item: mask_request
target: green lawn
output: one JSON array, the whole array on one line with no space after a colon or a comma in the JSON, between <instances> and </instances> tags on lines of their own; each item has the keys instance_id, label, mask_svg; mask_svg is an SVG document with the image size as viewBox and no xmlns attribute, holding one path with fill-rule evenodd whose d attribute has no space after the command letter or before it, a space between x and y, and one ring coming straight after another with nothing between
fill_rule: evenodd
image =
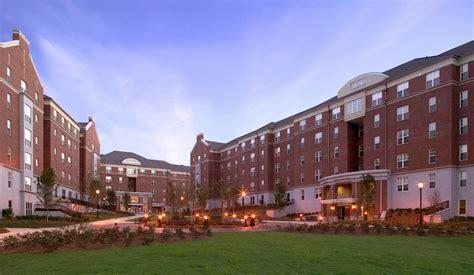
<instances>
[{"instance_id":1,"label":"green lawn","mask_svg":"<svg viewBox=\"0 0 474 275\"><path fill-rule=\"evenodd\" d=\"M328 273L427 273L474 274L474 237L429 237L328 235L273 232L253 232L249 233L219 233L208 239L156 245L86 251L60 252L42 254L0 255L0 274L45 273L60 273L89 274L93 273L138 274L148 273L171 274L191 274L195 273L214 274L245 273L261 274Z\"/></svg>"}]
</instances>

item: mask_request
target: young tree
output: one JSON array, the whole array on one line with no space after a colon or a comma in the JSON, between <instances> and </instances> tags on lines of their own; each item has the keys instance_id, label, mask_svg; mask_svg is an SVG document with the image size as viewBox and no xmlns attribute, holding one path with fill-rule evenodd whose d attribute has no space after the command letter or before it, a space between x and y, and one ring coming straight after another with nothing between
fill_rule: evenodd
<instances>
[{"instance_id":1,"label":"young tree","mask_svg":"<svg viewBox=\"0 0 474 275\"><path fill-rule=\"evenodd\" d=\"M115 210L116 199L116 195L115 191L111 189L107 189L106 194L106 199L111 210Z\"/></svg>"},{"instance_id":2,"label":"young tree","mask_svg":"<svg viewBox=\"0 0 474 275\"><path fill-rule=\"evenodd\" d=\"M197 200L199 209L202 211L204 211L205 210L208 198L208 192L207 188L200 186L197 187L195 191L195 197Z\"/></svg>"},{"instance_id":3,"label":"young tree","mask_svg":"<svg viewBox=\"0 0 474 275\"><path fill-rule=\"evenodd\" d=\"M170 217L172 221L175 217L176 207L178 203L178 200L180 192L179 188L180 188L175 182L167 180L166 200L167 204L171 208L171 212Z\"/></svg>"},{"instance_id":4,"label":"young tree","mask_svg":"<svg viewBox=\"0 0 474 275\"><path fill-rule=\"evenodd\" d=\"M46 221L49 221L49 209L57 203L54 199L53 193L56 187L55 179L56 175L54 169L49 168L43 171L40 177L37 178L37 190L36 194L39 200L43 206L47 211L47 217Z\"/></svg>"},{"instance_id":5,"label":"young tree","mask_svg":"<svg viewBox=\"0 0 474 275\"><path fill-rule=\"evenodd\" d=\"M92 179L89 183L88 188L89 198L89 202L92 204L98 204L100 195L100 192L98 195L96 191L99 190L99 193L102 189L102 185L100 181L96 179Z\"/></svg>"},{"instance_id":6,"label":"young tree","mask_svg":"<svg viewBox=\"0 0 474 275\"><path fill-rule=\"evenodd\" d=\"M129 193L127 192L125 192L123 196L123 204L125 209L125 213L126 211L127 213L130 206L131 199Z\"/></svg>"},{"instance_id":7,"label":"young tree","mask_svg":"<svg viewBox=\"0 0 474 275\"><path fill-rule=\"evenodd\" d=\"M360 197L362 206L369 211L369 209L373 208L375 203L376 186L374 177L370 174L366 174L362 176L361 187Z\"/></svg>"},{"instance_id":8,"label":"young tree","mask_svg":"<svg viewBox=\"0 0 474 275\"><path fill-rule=\"evenodd\" d=\"M287 205L286 193L286 189L284 184L282 180L280 180L276 187L275 194L274 192L275 201L275 205L276 205L279 210Z\"/></svg>"},{"instance_id":9,"label":"young tree","mask_svg":"<svg viewBox=\"0 0 474 275\"><path fill-rule=\"evenodd\" d=\"M229 186L224 190L223 195L223 200L226 205L226 207L231 204L235 205L234 204L238 197L238 190L234 187Z\"/></svg>"}]
</instances>

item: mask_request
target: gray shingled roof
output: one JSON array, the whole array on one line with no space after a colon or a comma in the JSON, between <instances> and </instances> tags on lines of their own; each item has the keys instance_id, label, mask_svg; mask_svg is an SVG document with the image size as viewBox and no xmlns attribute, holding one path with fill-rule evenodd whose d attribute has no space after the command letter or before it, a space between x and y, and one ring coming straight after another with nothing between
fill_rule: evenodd
<instances>
[{"instance_id":1,"label":"gray shingled roof","mask_svg":"<svg viewBox=\"0 0 474 275\"><path fill-rule=\"evenodd\" d=\"M188 166L171 164L165 161L148 159L137 154L132 152L117 151L113 151L107 154L101 154L101 158L100 162L103 164L118 165L123 165L122 161L128 158L133 158L137 160L141 163L141 167L153 168L162 169L168 169L172 171L178 172L189 173L190 167Z\"/></svg>"},{"instance_id":2,"label":"gray shingled roof","mask_svg":"<svg viewBox=\"0 0 474 275\"><path fill-rule=\"evenodd\" d=\"M448 58L454 57L461 58L474 53L474 40L473 40L435 56L430 56L421 58L417 58L383 72L389 77L383 80L386 82L399 78ZM244 139L257 133L266 130L272 130L286 124L293 122L294 118L311 112L322 107L330 104L338 99L337 96L322 103L296 114L276 122L272 122L258 129L234 139L226 143L213 142L215 147L214 150L218 150L236 143L240 140ZM368 89L379 85L382 83L377 83L369 87L365 87L362 89ZM354 91L355 94L360 91Z\"/></svg>"},{"instance_id":3,"label":"gray shingled roof","mask_svg":"<svg viewBox=\"0 0 474 275\"><path fill-rule=\"evenodd\" d=\"M213 141L205 140L210 146L212 150L217 150L223 146L224 144L225 146L225 143L217 142Z\"/></svg>"}]
</instances>

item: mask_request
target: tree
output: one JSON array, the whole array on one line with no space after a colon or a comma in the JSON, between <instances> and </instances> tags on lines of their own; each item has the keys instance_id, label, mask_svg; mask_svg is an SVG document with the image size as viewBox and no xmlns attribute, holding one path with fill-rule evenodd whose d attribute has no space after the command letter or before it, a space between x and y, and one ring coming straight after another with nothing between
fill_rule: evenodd
<instances>
[{"instance_id":1,"label":"tree","mask_svg":"<svg viewBox=\"0 0 474 275\"><path fill-rule=\"evenodd\" d=\"M54 169L50 168L43 171L40 177L37 178L37 190L36 194L39 200L43 206L47 211L47 217L46 221L49 221L49 209L57 203L54 199L53 193L56 187L55 179L56 175Z\"/></svg>"},{"instance_id":2,"label":"tree","mask_svg":"<svg viewBox=\"0 0 474 275\"><path fill-rule=\"evenodd\" d=\"M195 191L195 197L197 200L198 204L198 208L202 211L204 211L205 210L208 198L208 192L207 188L200 186L198 186Z\"/></svg>"},{"instance_id":3,"label":"tree","mask_svg":"<svg viewBox=\"0 0 474 275\"><path fill-rule=\"evenodd\" d=\"M127 213L130 206L131 200L130 196L128 192L125 192L123 196L123 204L125 209L125 213L126 211Z\"/></svg>"},{"instance_id":4,"label":"tree","mask_svg":"<svg viewBox=\"0 0 474 275\"><path fill-rule=\"evenodd\" d=\"M100 181L96 179L92 179L89 183L88 189L89 197L89 201L92 205L92 203L97 203L98 205L100 193L99 195L98 193L97 195L96 190L102 190L102 185Z\"/></svg>"},{"instance_id":5,"label":"tree","mask_svg":"<svg viewBox=\"0 0 474 275\"><path fill-rule=\"evenodd\" d=\"M276 188L274 195L275 199L275 205L276 205L278 209L282 208L287 205L286 192L286 190L285 185L284 185L282 180L280 180L277 185Z\"/></svg>"},{"instance_id":6,"label":"tree","mask_svg":"<svg viewBox=\"0 0 474 275\"><path fill-rule=\"evenodd\" d=\"M233 204L236 200L238 196L239 191L234 187L228 186L223 192L222 196L223 200L226 205L226 207L231 204Z\"/></svg>"},{"instance_id":7,"label":"tree","mask_svg":"<svg viewBox=\"0 0 474 275\"><path fill-rule=\"evenodd\" d=\"M375 198L376 190L375 181L374 177L370 174L366 174L362 176L361 187L360 197L362 206L369 211L369 209L373 208L375 204Z\"/></svg>"},{"instance_id":8,"label":"tree","mask_svg":"<svg viewBox=\"0 0 474 275\"><path fill-rule=\"evenodd\" d=\"M116 195L115 191L111 189L107 189L106 194L106 199L110 208L113 210L116 208L114 207L116 202Z\"/></svg>"}]
</instances>

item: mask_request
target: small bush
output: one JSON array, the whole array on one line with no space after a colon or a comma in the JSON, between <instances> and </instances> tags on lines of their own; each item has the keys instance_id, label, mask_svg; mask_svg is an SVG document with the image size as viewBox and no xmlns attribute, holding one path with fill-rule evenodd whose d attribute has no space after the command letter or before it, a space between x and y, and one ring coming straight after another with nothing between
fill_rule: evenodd
<instances>
[{"instance_id":1,"label":"small bush","mask_svg":"<svg viewBox=\"0 0 474 275\"><path fill-rule=\"evenodd\" d=\"M351 234L354 234L355 233L356 225L352 223L350 225L349 223L348 230Z\"/></svg>"},{"instance_id":2,"label":"small bush","mask_svg":"<svg viewBox=\"0 0 474 275\"><path fill-rule=\"evenodd\" d=\"M13 216L13 212L12 208L4 208L6 209L2 209L2 217L6 218L7 219L11 219Z\"/></svg>"},{"instance_id":3,"label":"small bush","mask_svg":"<svg viewBox=\"0 0 474 275\"><path fill-rule=\"evenodd\" d=\"M168 229L164 229L160 236L161 240L163 241L167 241L171 236L171 231Z\"/></svg>"},{"instance_id":4,"label":"small bush","mask_svg":"<svg viewBox=\"0 0 474 275\"><path fill-rule=\"evenodd\" d=\"M369 224L367 223L363 223L361 226L362 232L366 233L364 234L369 234L370 230Z\"/></svg>"},{"instance_id":5,"label":"small bush","mask_svg":"<svg viewBox=\"0 0 474 275\"><path fill-rule=\"evenodd\" d=\"M195 239L199 238L199 237L201 233L193 226L192 226L188 228L190 229L189 230L192 235Z\"/></svg>"},{"instance_id":6,"label":"small bush","mask_svg":"<svg viewBox=\"0 0 474 275\"><path fill-rule=\"evenodd\" d=\"M21 243L18 234L17 236L11 235L4 238L3 239L1 243L1 245L6 247L7 248L14 248L18 246Z\"/></svg>"},{"instance_id":7,"label":"small bush","mask_svg":"<svg viewBox=\"0 0 474 275\"><path fill-rule=\"evenodd\" d=\"M381 235L382 231L382 227L381 225L377 223L377 224L374 225L374 227L376 231L377 235Z\"/></svg>"},{"instance_id":8,"label":"small bush","mask_svg":"<svg viewBox=\"0 0 474 275\"><path fill-rule=\"evenodd\" d=\"M185 237L185 235L183 229L179 227L180 228L176 228L175 231L175 233L176 237L180 239L184 239Z\"/></svg>"},{"instance_id":9,"label":"small bush","mask_svg":"<svg viewBox=\"0 0 474 275\"><path fill-rule=\"evenodd\" d=\"M155 235L153 226L152 228L151 226L150 228L142 232L143 244L147 245L152 243L155 239Z\"/></svg>"},{"instance_id":10,"label":"small bush","mask_svg":"<svg viewBox=\"0 0 474 275\"><path fill-rule=\"evenodd\" d=\"M130 246L134 239L135 239L136 235L136 233L132 231L131 231L129 227L125 227L127 228L122 229L123 239L124 237L124 242L125 246Z\"/></svg>"}]
</instances>

